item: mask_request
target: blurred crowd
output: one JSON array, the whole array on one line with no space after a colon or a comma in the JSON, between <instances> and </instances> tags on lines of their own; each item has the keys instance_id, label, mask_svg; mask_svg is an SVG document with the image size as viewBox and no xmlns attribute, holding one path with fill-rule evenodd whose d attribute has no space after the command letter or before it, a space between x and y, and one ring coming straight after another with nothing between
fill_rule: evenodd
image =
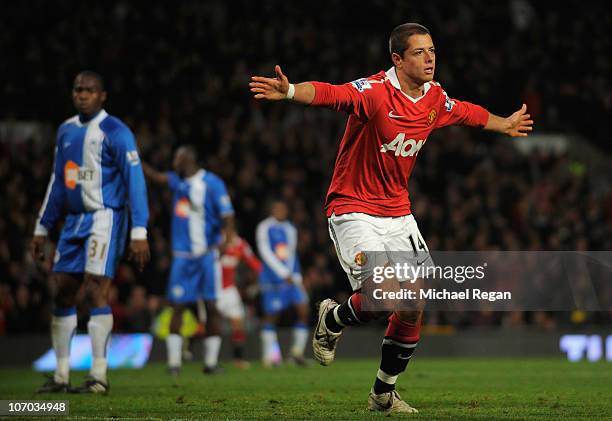
<instances>
[{"instance_id":1,"label":"blurred crowd","mask_svg":"<svg viewBox=\"0 0 612 421\"><path fill-rule=\"evenodd\" d=\"M135 132L143 160L160 169L170 169L172 152L180 144L192 143L200 152L202 165L225 179L236 209L239 231L253 246L255 225L267 215L266 200L278 196L291 205L291 218L300 231L299 254L312 304L324 297L346 298L350 287L336 259L322 205L346 117L329 111L279 104L256 104L247 89L250 74L271 74L277 62L292 81L321 80L340 84L390 67L386 42L392 27L406 21L419 21L430 28L437 50L436 78L452 96L484 105L496 114L507 115L526 102L539 130L581 134L603 151L611 151L608 133L612 132L611 39L606 33L612 24L612 12L603 4L595 3L586 9L574 0L562 5L516 0L491 3L479 0L456 3L428 2L424 4L375 0L362 7L334 0L319 4L324 13L312 14L317 6L310 1L308 9L277 0L256 2L189 1L172 3L151 0L144 8L128 2L90 4L70 1L16 3L2 11L0 45L11 60L0 60L0 121L33 120L53 128L74 112L70 100L71 79L82 68L97 70L105 77L109 98L106 109L124 120ZM472 129L448 128L433 134L421 151L410 184L413 212L430 250L612 250L612 182L608 176L596 175L564 154L539 151L524 156L509 143ZM50 310L46 272L51 265L52 243L45 264L32 262L26 249L51 171L54 142L51 129L44 135L17 139L4 130L0 144L0 334L47 332ZM120 266L111 298L117 331L146 331L162 306L170 260L169 237L170 192L149 185L151 264L140 274L127 261ZM566 323L610 321L606 314L470 313L461 315L429 314L427 323L464 325L535 324L545 327ZM257 313L257 297L244 293L253 314Z\"/></svg>"}]
</instances>

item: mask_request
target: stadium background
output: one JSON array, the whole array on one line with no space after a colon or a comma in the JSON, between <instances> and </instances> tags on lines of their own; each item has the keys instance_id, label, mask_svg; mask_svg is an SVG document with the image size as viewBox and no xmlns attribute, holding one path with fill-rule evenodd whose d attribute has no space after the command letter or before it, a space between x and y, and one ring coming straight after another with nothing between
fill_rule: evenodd
<instances>
[{"instance_id":1,"label":"stadium background","mask_svg":"<svg viewBox=\"0 0 612 421\"><path fill-rule=\"evenodd\" d=\"M169 169L174 148L189 142L198 148L204 167L226 179L236 211L240 232L254 246L254 227L266 216L265 201L278 196L289 202L300 235L299 252L304 270L304 282L313 303L322 297L346 298L348 283L335 257L322 207L345 117L332 112L287 105L254 103L246 87L251 74L272 74L273 64L280 63L291 81L316 80L343 83L390 67L386 43L391 28L407 20L421 22L431 29L438 53L436 76L451 96L481 104L499 115L508 115L525 101L536 122L536 133L572 134L595 152L596 159L579 160L569 152L533 151L525 156L510 142L479 131L453 128L437 131L422 150L410 186L414 214L431 250L612 250L612 193L609 166L612 99L612 39L608 36L612 15L605 3L568 1L562 5L536 1L396 2L372 1L362 4L330 0L302 5L282 1L236 2L209 1L88 3L67 1L13 3L1 13L0 49L5 59L0 60L0 258L0 336L48 332L50 306L45 265L34 264L26 249L51 171L55 127L74 112L70 98L72 79L80 69L93 69L104 75L109 96L105 109L126 121L135 133L143 160L160 169ZM169 192L149 185L151 262L141 275L127 262L121 265L113 292L115 331L148 331L155 314L161 309L169 263ZM469 313L459 314L427 313L427 326L532 326L537 329L610 324L611 313Z\"/></svg>"}]
</instances>

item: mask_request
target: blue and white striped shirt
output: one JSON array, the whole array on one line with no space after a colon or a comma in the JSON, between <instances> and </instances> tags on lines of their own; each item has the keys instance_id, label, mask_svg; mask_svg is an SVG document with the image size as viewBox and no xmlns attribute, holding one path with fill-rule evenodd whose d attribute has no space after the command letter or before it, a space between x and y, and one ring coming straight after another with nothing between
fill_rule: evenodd
<instances>
[{"instance_id":1,"label":"blue and white striped shirt","mask_svg":"<svg viewBox=\"0 0 612 421\"><path fill-rule=\"evenodd\" d=\"M221 242L221 231L223 224L223 217L235 213L224 183L218 176L211 172L201 169L191 177L182 179L174 172L167 172L169 187L173 193L172 232L172 248L175 255L188 256L197 256L205 254L208 250Z\"/></svg>"},{"instance_id":2,"label":"blue and white striped shirt","mask_svg":"<svg viewBox=\"0 0 612 421\"><path fill-rule=\"evenodd\" d=\"M282 283L286 279L291 277L293 281L299 283L302 279L299 261L297 254L297 230L289 221L279 221L273 217L268 217L259 223L256 230L256 238L258 251L263 263L263 267L259 278L261 283Z\"/></svg>"},{"instance_id":3,"label":"blue and white striped shirt","mask_svg":"<svg viewBox=\"0 0 612 421\"><path fill-rule=\"evenodd\" d=\"M101 110L94 118L82 124L77 115L67 120L58 128L54 167L43 204L40 211L35 231L35 235L46 235L48 230L53 228L64 211L76 214L105 209L122 209L129 205L132 222L132 239L146 239L146 229L149 215L145 180L134 137L131 131L123 122Z\"/></svg>"}]
</instances>

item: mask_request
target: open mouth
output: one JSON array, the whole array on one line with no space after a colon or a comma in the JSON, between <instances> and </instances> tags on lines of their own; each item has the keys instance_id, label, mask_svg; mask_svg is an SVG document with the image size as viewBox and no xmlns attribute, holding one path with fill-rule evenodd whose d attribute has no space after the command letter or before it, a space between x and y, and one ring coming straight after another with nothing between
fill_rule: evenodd
<instances>
[{"instance_id":1,"label":"open mouth","mask_svg":"<svg viewBox=\"0 0 612 421\"><path fill-rule=\"evenodd\" d=\"M424 72L427 74L433 74L434 68L432 67L428 67L426 68L425 68Z\"/></svg>"}]
</instances>

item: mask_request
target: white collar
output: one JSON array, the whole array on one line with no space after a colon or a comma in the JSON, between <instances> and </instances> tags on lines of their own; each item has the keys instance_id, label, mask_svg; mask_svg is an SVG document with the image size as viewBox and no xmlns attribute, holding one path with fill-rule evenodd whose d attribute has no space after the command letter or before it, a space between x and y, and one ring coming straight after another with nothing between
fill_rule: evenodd
<instances>
[{"instance_id":1,"label":"white collar","mask_svg":"<svg viewBox=\"0 0 612 421\"><path fill-rule=\"evenodd\" d=\"M430 88L430 83L428 82L424 83L424 88L423 95L417 98L411 97L401 90L401 86L397 74L394 66L386 71L386 76L389 80L391 82L392 86L399 90L405 97L409 99L414 103L415 103L425 96Z\"/></svg>"},{"instance_id":2,"label":"white collar","mask_svg":"<svg viewBox=\"0 0 612 421\"><path fill-rule=\"evenodd\" d=\"M99 125L99 123L107 117L108 117L108 113L103 109L101 109L96 116L92 119L84 123L81 122L78 115L72 118L75 119L76 124L81 127L87 126L91 124L94 125Z\"/></svg>"},{"instance_id":3,"label":"white collar","mask_svg":"<svg viewBox=\"0 0 612 421\"><path fill-rule=\"evenodd\" d=\"M206 172L204 169L200 168L195 174L191 176L186 178L187 181L193 181L203 177L204 176Z\"/></svg>"},{"instance_id":4,"label":"white collar","mask_svg":"<svg viewBox=\"0 0 612 421\"><path fill-rule=\"evenodd\" d=\"M285 225L289 223L288 219L282 220L282 221L277 219L273 216L270 216L270 218L273 222L273 223L281 225Z\"/></svg>"}]
</instances>

